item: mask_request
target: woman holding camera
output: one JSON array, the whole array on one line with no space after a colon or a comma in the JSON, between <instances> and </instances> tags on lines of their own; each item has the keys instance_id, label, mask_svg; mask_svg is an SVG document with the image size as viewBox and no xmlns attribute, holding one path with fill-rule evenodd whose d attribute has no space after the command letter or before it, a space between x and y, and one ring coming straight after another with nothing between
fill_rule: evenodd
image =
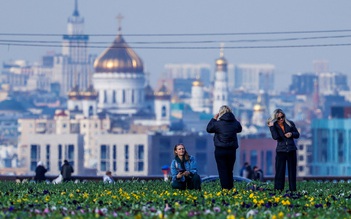
<instances>
[{"instance_id":1,"label":"woman holding camera","mask_svg":"<svg viewBox=\"0 0 351 219\"><path fill-rule=\"evenodd\" d=\"M171 164L172 186L172 188L177 189L183 190L188 189L194 189L201 190L201 181L200 177L197 173L197 169L195 157L189 155L185 148L186 147L182 144L177 144L174 148L174 155L175 155L174 159Z\"/></svg>"}]
</instances>

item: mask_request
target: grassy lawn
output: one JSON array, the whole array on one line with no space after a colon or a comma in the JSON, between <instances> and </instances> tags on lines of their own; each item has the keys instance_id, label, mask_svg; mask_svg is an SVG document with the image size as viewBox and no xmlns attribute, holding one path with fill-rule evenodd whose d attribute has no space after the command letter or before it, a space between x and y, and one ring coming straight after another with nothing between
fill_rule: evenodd
<instances>
[{"instance_id":1,"label":"grassy lawn","mask_svg":"<svg viewBox=\"0 0 351 219\"><path fill-rule=\"evenodd\" d=\"M265 184L256 188L254 183L236 183L234 189L227 191L221 189L218 182L204 183L201 191L181 191L171 189L169 182L157 181L121 181L113 184L107 184L91 182L76 184L72 182L60 184L0 182L0 204L1 208L0 218L26 218L30 217L41 218L130 218L138 219L143 218L214 218L218 219L255 218L351 218L351 183L342 183L298 182L298 193L274 192L272 184Z\"/></svg>"}]
</instances>

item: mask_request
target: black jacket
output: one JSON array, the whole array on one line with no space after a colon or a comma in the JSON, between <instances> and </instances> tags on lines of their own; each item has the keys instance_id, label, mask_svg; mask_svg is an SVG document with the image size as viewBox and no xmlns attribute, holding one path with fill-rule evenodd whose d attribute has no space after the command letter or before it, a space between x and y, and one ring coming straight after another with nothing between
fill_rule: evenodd
<instances>
[{"instance_id":1,"label":"black jacket","mask_svg":"<svg viewBox=\"0 0 351 219\"><path fill-rule=\"evenodd\" d=\"M291 138L286 138L284 134L282 129L279 126L277 122L274 122L274 125L269 127L273 139L277 141L276 153L277 152L287 152L297 150L294 139L298 139L300 135L293 122L289 120L291 127L285 122L284 121L284 125L285 133L291 132L292 134Z\"/></svg>"},{"instance_id":2,"label":"black jacket","mask_svg":"<svg viewBox=\"0 0 351 219\"><path fill-rule=\"evenodd\" d=\"M64 163L61 168L61 172L63 179L70 179L72 174L74 171L72 166L68 163Z\"/></svg>"},{"instance_id":3,"label":"black jacket","mask_svg":"<svg viewBox=\"0 0 351 219\"><path fill-rule=\"evenodd\" d=\"M36 167L35 172L36 173L34 179L36 181L45 181L46 179L45 174L47 171L47 169L41 165L40 165Z\"/></svg>"},{"instance_id":4,"label":"black jacket","mask_svg":"<svg viewBox=\"0 0 351 219\"><path fill-rule=\"evenodd\" d=\"M208 133L215 133L214 138L213 136L214 144L217 147L233 147L238 148L239 146L238 147L237 133L239 133L242 131L242 127L240 123L236 119L233 113L225 113L225 114L221 116L219 120L212 118L209 122L206 129Z\"/></svg>"}]
</instances>

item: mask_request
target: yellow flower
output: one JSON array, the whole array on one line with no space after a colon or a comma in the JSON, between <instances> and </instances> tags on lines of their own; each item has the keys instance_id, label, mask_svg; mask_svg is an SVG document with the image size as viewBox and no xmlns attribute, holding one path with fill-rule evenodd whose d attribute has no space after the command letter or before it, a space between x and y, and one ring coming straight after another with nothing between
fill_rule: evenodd
<instances>
[{"instance_id":1,"label":"yellow flower","mask_svg":"<svg viewBox=\"0 0 351 219\"><path fill-rule=\"evenodd\" d=\"M284 217L284 213L283 212L279 212L278 214L278 218L283 218Z\"/></svg>"},{"instance_id":2,"label":"yellow flower","mask_svg":"<svg viewBox=\"0 0 351 219\"><path fill-rule=\"evenodd\" d=\"M135 215L134 219L141 219L142 217L143 216L139 213L136 215Z\"/></svg>"},{"instance_id":3,"label":"yellow flower","mask_svg":"<svg viewBox=\"0 0 351 219\"><path fill-rule=\"evenodd\" d=\"M85 198L85 199L89 197L89 194L85 192L83 194L83 198Z\"/></svg>"},{"instance_id":4,"label":"yellow flower","mask_svg":"<svg viewBox=\"0 0 351 219\"><path fill-rule=\"evenodd\" d=\"M249 198L253 198L254 194L252 192L249 196Z\"/></svg>"},{"instance_id":5,"label":"yellow flower","mask_svg":"<svg viewBox=\"0 0 351 219\"><path fill-rule=\"evenodd\" d=\"M227 215L226 219L235 219L235 216L233 215Z\"/></svg>"},{"instance_id":6,"label":"yellow flower","mask_svg":"<svg viewBox=\"0 0 351 219\"><path fill-rule=\"evenodd\" d=\"M69 195L70 198L73 198L74 196L71 192Z\"/></svg>"},{"instance_id":7,"label":"yellow flower","mask_svg":"<svg viewBox=\"0 0 351 219\"><path fill-rule=\"evenodd\" d=\"M272 219L277 219L277 216L276 215L272 215Z\"/></svg>"}]
</instances>

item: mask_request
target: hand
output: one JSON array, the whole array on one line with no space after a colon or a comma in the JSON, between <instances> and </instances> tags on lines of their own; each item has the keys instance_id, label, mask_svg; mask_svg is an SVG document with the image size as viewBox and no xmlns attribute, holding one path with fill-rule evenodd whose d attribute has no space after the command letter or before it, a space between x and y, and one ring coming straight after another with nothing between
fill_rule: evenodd
<instances>
[{"instance_id":1,"label":"hand","mask_svg":"<svg viewBox=\"0 0 351 219\"><path fill-rule=\"evenodd\" d=\"M273 121L269 122L266 124L270 127L273 126L273 122L271 122Z\"/></svg>"},{"instance_id":2,"label":"hand","mask_svg":"<svg viewBox=\"0 0 351 219\"><path fill-rule=\"evenodd\" d=\"M184 175L185 172L178 172L177 176L175 177L179 179L180 178Z\"/></svg>"},{"instance_id":3,"label":"hand","mask_svg":"<svg viewBox=\"0 0 351 219\"><path fill-rule=\"evenodd\" d=\"M285 133L285 137L288 138L289 138L293 135L292 134L291 132L287 132L289 133Z\"/></svg>"},{"instance_id":4,"label":"hand","mask_svg":"<svg viewBox=\"0 0 351 219\"><path fill-rule=\"evenodd\" d=\"M188 171L186 171L182 174L185 176L189 176L190 174L190 172Z\"/></svg>"},{"instance_id":5,"label":"hand","mask_svg":"<svg viewBox=\"0 0 351 219\"><path fill-rule=\"evenodd\" d=\"M215 114L213 118L217 120L219 116L219 114Z\"/></svg>"}]
</instances>

